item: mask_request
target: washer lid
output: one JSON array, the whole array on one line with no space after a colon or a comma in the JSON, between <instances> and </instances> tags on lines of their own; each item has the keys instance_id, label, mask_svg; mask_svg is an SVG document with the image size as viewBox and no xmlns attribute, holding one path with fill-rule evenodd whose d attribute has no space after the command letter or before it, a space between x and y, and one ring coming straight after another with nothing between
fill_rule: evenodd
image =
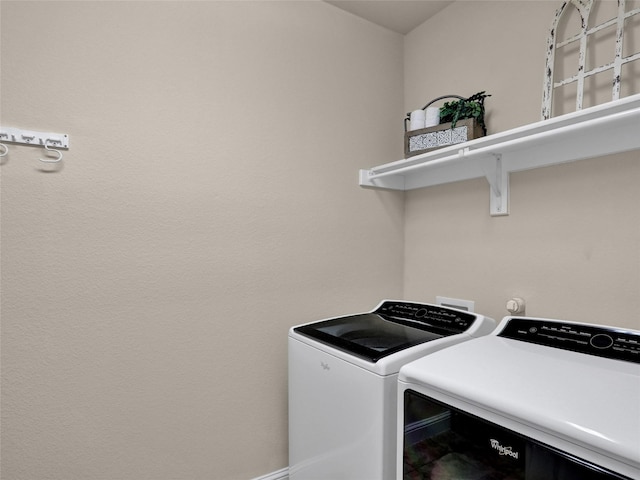
<instances>
[{"instance_id":1,"label":"washer lid","mask_svg":"<svg viewBox=\"0 0 640 480\"><path fill-rule=\"evenodd\" d=\"M362 358L371 362L375 362L386 356L416 345L441 338L452 333L442 330L418 328L401 323L397 320L380 314L372 313L365 313L332 319L297 327L294 331L351 354Z\"/></svg>"}]
</instances>

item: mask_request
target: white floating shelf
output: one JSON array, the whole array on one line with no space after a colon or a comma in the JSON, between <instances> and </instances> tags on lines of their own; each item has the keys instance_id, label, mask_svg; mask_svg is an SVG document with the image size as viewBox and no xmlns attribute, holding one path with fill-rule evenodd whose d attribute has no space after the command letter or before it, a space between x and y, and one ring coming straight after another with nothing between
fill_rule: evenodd
<instances>
[{"instance_id":1,"label":"white floating shelf","mask_svg":"<svg viewBox=\"0 0 640 480\"><path fill-rule=\"evenodd\" d=\"M490 215L508 215L509 173L640 149L640 94L621 99L568 114L437 150L365 170L360 170L360 187L399 190L409 190L476 178L486 177L490 186Z\"/></svg>"}]
</instances>

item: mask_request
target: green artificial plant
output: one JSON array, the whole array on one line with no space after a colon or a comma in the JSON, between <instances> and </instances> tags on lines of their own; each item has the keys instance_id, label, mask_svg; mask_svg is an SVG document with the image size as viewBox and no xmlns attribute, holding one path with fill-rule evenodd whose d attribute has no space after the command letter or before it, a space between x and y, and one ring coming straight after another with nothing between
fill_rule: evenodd
<instances>
[{"instance_id":1,"label":"green artificial plant","mask_svg":"<svg viewBox=\"0 0 640 480\"><path fill-rule=\"evenodd\" d=\"M471 118L475 118L485 135L487 134L486 126L484 120L484 115L485 111L484 104L485 98L491 96L482 91L465 99L449 102L445 102L443 106L440 110L440 123L452 123L452 128L455 128L457 121L462 119Z\"/></svg>"}]
</instances>

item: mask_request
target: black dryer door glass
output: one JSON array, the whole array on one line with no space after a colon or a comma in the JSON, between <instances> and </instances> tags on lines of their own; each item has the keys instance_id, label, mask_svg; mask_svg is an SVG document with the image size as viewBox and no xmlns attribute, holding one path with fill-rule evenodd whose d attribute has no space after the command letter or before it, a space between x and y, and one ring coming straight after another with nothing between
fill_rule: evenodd
<instances>
[{"instance_id":1,"label":"black dryer door glass","mask_svg":"<svg viewBox=\"0 0 640 480\"><path fill-rule=\"evenodd\" d=\"M437 401L412 390L405 390L404 398L403 480L467 479L472 480L632 480L627 477L566 453L493 423Z\"/></svg>"},{"instance_id":2,"label":"black dryer door glass","mask_svg":"<svg viewBox=\"0 0 640 480\"><path fill-rule=\"evenodd\" d=\"M419 328L408 326L378 314L368 313L336 318L298 327L293 330L298 333L310 337L323 343L374 363L386 356L416 345L440 338L442 334Z\"/></svg>"}]
</instances>

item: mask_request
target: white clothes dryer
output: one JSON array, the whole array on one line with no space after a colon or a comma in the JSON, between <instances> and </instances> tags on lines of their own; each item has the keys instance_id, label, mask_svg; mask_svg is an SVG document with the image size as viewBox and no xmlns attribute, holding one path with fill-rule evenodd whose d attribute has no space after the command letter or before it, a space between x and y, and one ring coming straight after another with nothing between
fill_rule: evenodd
<instances>
[{"instance_id":1,"label":"white clothes dryer","mask_svg":"<svg viewBox=\"0 0 640 480\"><path fill-rule=\"evenodd\" d=\"M490 335L458 345L410 363L401 368L399 376L398 461L396 478L404 480L589 480L640 480L640 331L557 320L526 317L505 317L496 330Z\"/></svg>"},{"instance_id":2,"label":"white clothes dryer","mask_svg":"<svg viewBox=\"0 0 640 480\"><path fill-rule=\"evenodd\" d=\"M385 300L370 312L332 318L291 328L288 337L289 367L289 480L388 480L395 475L397 398L397 377L400 367L406 363L444 348L491 332L496 324L493 319L477 314L430 304Z\"/></svg>"}]
</instances>

